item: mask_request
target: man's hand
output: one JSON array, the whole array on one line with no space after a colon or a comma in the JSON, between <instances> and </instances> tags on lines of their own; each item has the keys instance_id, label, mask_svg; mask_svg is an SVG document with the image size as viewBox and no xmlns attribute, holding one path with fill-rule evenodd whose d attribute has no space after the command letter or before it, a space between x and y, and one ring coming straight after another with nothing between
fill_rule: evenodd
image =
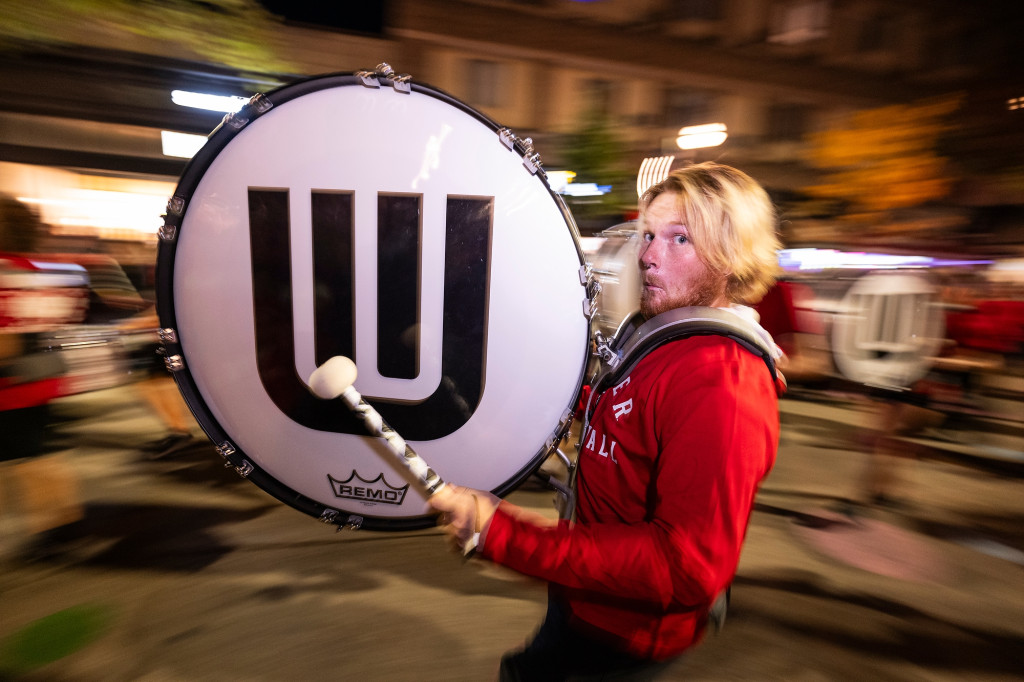
<instances>
[{"instance_id":1,"label":"man's hand","mask_svg":"<svg viewBox=\"0 0 1024 682\"><path fill-rule=\"evenodd\" d=\"M500 501L497 497L487 492L448 484L429 499L430 507L442 513L439 522L459 552L467 553L473 550L480 535L487 527Z\"/></svg>"}]
</instances>

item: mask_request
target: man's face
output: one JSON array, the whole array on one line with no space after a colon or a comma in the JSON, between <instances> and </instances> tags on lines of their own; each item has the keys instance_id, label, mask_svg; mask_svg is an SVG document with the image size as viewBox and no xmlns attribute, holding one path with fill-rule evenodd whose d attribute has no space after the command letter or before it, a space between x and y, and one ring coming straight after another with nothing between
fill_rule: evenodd
<instances>
[{"instance_id":1,"label":"man's face","mask_svg":"<svg viewBox=\"0 0 1024 682\"><path fill-rule=\"evenodd\" d=\"M725 295L726 276L710 269L700 260L690 239L688 229L678 208L678 194L664 193L654 199L647 208L641 229L640 238L639 264L643 287L641 294L641 312L647 318L675 308L690 306L724 306L729 303Z\"/></svg>"}]
</instances>

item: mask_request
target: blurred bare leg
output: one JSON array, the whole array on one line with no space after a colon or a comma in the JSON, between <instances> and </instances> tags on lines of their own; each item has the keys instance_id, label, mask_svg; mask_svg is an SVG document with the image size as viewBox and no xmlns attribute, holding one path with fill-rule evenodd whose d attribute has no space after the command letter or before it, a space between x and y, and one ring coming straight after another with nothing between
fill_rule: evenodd
<instances>
[{"instance_id":1,"label":"blurred bare leg","mask_svg":"<svg viewBox=\"0 0 1024 682\"><path fill-rule=\"evenodd\" d=\"M168 435L147 448L157 457L166 455L187 445L193 441L192 430L195 422L174 381L168 376L157 375L141 381L136 384L139 392L148 403L167 429Z\"/></svg>"}]
</instances>

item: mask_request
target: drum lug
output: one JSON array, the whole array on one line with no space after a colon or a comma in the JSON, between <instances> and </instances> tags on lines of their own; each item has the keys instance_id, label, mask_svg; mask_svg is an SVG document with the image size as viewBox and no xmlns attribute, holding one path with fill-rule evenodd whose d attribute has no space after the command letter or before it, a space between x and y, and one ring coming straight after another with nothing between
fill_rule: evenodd
<instances>
[{"instance_id":1,"label":"drum lug","mask_svg":"<svg viewBox=\"0 0 1024 682\"><path fill-rule=\"evenodd\" d=\"M386 63L382 63L377 66L377 70L383 74L397 92L411 93L411 87L410 83L411 77L409 74L395 74L391 66Z\"/></svg>"},{"instance_id":2,"label":"drum lug","mask_svg":"<svg viewBox=\"0 0 1024 682\"><path fill-rule=\"evenodd\" d=\"M214 447L218 454L224 458L227 459L236 452L235 447L229 441L224 441Z\"/></svg>"},{"instance_id":3,"label":"drum lug","mask_svg":"<svg viewBox=\"0 0 1024 682\"><path fill-rule=\"evenodd\" d=\"M270 99L261 93L256 93L249 99L248 106L255 111L257 115L262 114L269 110L274 106Z\"/></svg>"},{"instance_id":4,"label":"drum lug","mask_svg":"<svg viewBox=\"0 0 1024 682\"><path fill-rule=\"evenodd\" d=\"M249 117L244 115L244 109L237 112L232 112L227 114L223 117L222 124L226 124L235 130L239 130L246 126L250 121Z\"/></svg>"},{"instance_id":5,"label":"drum lug","mask_svg":"<svg viewBox=\"0 0 1024 682\"><path fill-rule=\"evenodd\" d=\"M499 139L509 150L514 150L514 145L517 140L517 138L513 132L508 128L502 128L498 130Z\"/></svg>"},{"instance_id":6,"label":"drum lug","mask_svg":"<svg viewBox=\"0 0 1024 682\"><path fill-rule=\"evenodd\" d=\"M540 170L542 163L539 153L535 153L532 144L532 140L529 138L525 138L529 145L523 157L523 162L526 167L532 174L536 174Z\"/></svg>"},{"instance_id":7,"label":"drum lug","mask_svg":"<svg viewBox=\"0 0 1024 682\"><path fill-rule=\"evenodd\" d=\"M565 439L569 432L574 418L574 409L567 409L558 423L550 438L546 444L546 452L549 454L557 453L561 455L559 448L560 443Z\"/></svg>"},{"instance_id":8,"label":"drum lug","mask_svg":"<svg viewBox=\"0 0 1024 682\"><path fill-rule=\"evenodd\" d=\"M355 73L355 74L361 81L364 86L376 89L380 87L380 83L377 78L378 74L374 71L363 70Z\"/></svg>"},{"instance_id":9,"label":"drum lug","mask_svg":"<svg viewBox=\"0 0 1024 682\"><path fill-rule=\"evenodd\" d=\"M580 284L589 287L590 282L593 280L593 271L592 267L588 262L579 267L578 272Z\"/></svg>"},{"instance_id":10,"label":"drum lug","mask_svg":"<svg viewBox=\"0 0 1024 682\"><path fill-rule=\"evenodd\" d=\"M236 464L229 459L236 453L235 447L228 441L224 441L215 446L215 451L225 459L225 468L233 468L242 478L246 478L255 470L255 466L247 460L243 459L240 464Z\"/></svg>"},{"instance_id":11,"label":"drum lug","mask_svg":"<svg viewBox=\"0 0 1024 682\"><path fill-rule=\"evenodd\" d=\"M250 98L249 102L238 111L229 113L224 116L222 120L222 125L226 124L235 130L239 130L245 127L253 118L257 117L272 108L273 104L270 100L260 93L258 93Z\"/></svg>"},{"instance_id":12,"label":"drum lug","mask_svg":"<svg viewBox=\"0 0 1024 682\"><path fill-rule=\"evenodd\" d=\"M180 217L184 212L186 201L187 200L183 197L175 195L168 199L166 209L169 214Z\"/></svg>"},{"instance_id":13,"label":"drum lug","mask_svg":"<svg viewBox=\"0 0 1024 682\"><path fill-rule=\"evenodd\" d=\"M579 267L579 273L580 283L585 287L587 294L587 299L583 303L584 316L590 321L596 315L598 308L597 300L602 290L602 286L599 280L594 277L591 264L585 264Z\"/></svg>"},{"instance_id":14,"label":"drum lug","mask_svg":"<svg viewBox=\"0 0 1024 682\"><path fill-rule=\"evenodd\" d=\"M177 344L177 337L176 330L172 328L163 328L158 331L158 336L162 344Z\"/></svg>"},{"instance_id":15,"label":"drum lug","mask_svg":"<svg viewBox=\"0 0 1024 682\"><path fill-rule=\"evenodd\" d=\"M515 147L518 143L522 151L523 164L531 174L536 174L541 171L542 161L539 153L536 153L533 144L532 138L519 138L508 128L500 128L498 131L499 139L509 150L516 151Z\"/></svg>"},{"instance_id":16,"label":"drum lug","mask_svg":"<svg viewBox=\"0 0 1024 682\"><path fill-rule=\"evenodd\" d=\"M344 530L358 530L361 528L364 518L357 515L349 515L344 523L338 525L337 532Z\"/></svg>"},{"instance_id":17,"label":"drum lug","mask_svg":"<svg viewBox=\"0 0 1024 682\"><path fill-rule=\"evenodd\" d=\"M166 207L166 214L164 217L164 224L159 228L158 233L159 238L164 241L173 241L176 239L178 226L176 224L183 214L187 203L185 197L174 195L168 199Z\"/></svg>"},{"instance_id":18,"label":"drum lug","mask_svg":"<svg viewBox=\"0 0 1024 682\"><path fill-rule=\"evenodd\" d=\"M617 352L613 349L608 341L600 331L596 331L594 335L595 339L595 350L594 352L609 369L614 370L619 364L621 360Z\"/></svg>"},{"instance_id":19,"label":"drum lug","mask_svg":"<svg viewBox=\"0 0 1024 682\"><path fill-rule=\"evenodd\" d=\"M324 508L319 517L318 520L326 524L334 524L336 521L340 511L330 508Z\"/></svg>"},{"instance_id":20,"label":"drum lug","mask_svg":"<svg viewBox=\"0 0 1024 682\"><path fill-rule=\"evenodd\" d=\"M391 66L385 62L377 65L374 71L365 70L356 72L355 75L361 80L363 85L372 88L379 88L381 84L380 78L384 78L393 88L396 92L411 93L411 76L408 74L396 74Z\"/></svg>"},{"instance_id":21,"label":"drum lug","mask_svg":"<svg viewBox=\"0 0 1024 682\"><path fill-rule=\"evenodd\" d=\"M158 237L164 241L175 241L177 234L177 226L166 221L158 230Z\"/></svg>"},{"instance_id":22,"label":"drum lug","mask_svg":"<svg viewBox=\"0 0 1024 682\"><path fill-rule=\"evenodd\" d=\"M184 362L182 356L178 354L165 356L164 360L166 368L170 372L177 372L184 369Z\"/></svg>"},{"instance_id":23,"label":"drum lug","mask_svg":"<svg viewBox=\"0 0 1024 682\"><path fill-rule=\"evenodd\" d=\"M236 465L229 460L225 461L224 468L234 468L237 474L243 478L247 478L255 470L255 466L247 460L243 459L241 463Z\"/></svg>"},{"instance_id":24,"label":"drum lug","mask_svg":"<svg viewBox=\"0 0 1024 682\"><path fill-rule=\"evenodd\" d=\"M559 422L557 432L558 440L561 441L568 434L575 415L575 409L567 409Z\"/></svg>"}]
</instances>

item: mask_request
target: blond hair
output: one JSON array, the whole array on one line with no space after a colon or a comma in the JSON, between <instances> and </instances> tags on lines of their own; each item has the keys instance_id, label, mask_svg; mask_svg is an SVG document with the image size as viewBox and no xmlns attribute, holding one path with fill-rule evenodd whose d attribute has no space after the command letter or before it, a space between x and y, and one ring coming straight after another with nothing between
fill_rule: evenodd
<instances>
[{"instance_id":1,"label":"blond hair","mask_svg":"<svg viewBox=\"0 0 1024 682\"><path fill-rule=\"evenodd\" d=\"M777 235L775 210L765 190L746 174L732 167L712 162L705 162L674 170L666 179L648 189L640 199L641 222L651 202L662 193L677 194L678 208L698 256L709 267L727 274L726 295L732 303L757 303L773 285L779 269L777 252L781 245Z\"/></svg>"}]
</instances>

